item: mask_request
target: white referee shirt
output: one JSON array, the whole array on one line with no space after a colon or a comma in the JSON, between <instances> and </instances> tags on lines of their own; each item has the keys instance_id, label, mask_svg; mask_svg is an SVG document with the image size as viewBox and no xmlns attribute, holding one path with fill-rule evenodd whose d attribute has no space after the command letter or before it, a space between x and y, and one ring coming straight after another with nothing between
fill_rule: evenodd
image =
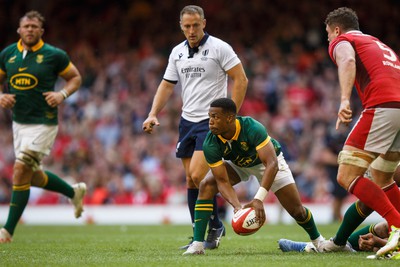
<instances>
[{"instance_id":1,"label":"white referee shirt","mask_svg":"<svg viewBox=\"0 0 400 267\"><path fill-rule=\"evenodd\" d=\"M199 46L199 51L194 54L193 58L189 58L188 45L187 40L174 47L169 57L168 65L163 78L169 81L180 81L182 89L181 95L183 104L182 111L182 117L187 120L193 122L198 122L208 118L208 113L211 102L218 98L227 97L227 82L228 76L225 72L240 63L240 60L230 45L220 39L209 35L208 38L204 44Z\"/></svg>"}]
</instances>

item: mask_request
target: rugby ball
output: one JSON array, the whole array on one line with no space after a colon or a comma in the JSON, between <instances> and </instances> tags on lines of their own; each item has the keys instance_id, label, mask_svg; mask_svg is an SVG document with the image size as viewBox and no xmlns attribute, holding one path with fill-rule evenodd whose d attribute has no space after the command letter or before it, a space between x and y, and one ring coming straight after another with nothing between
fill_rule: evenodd
<instances>
[{"instance_id":1,"label":"rugby ball","mask_svg":"<svg viewBox=\"0 0 400 267\"><path fill-rule=\"evenodd\" d=\"M243 208L245 209L238 210L234 215L232 219L231 224L233 229L236 234L246 236L244 235L249 235L253 234L258 231L261 227L263 225L260 225L256 218L255 210L252 208Z\"/></svg>"}]
</instances>

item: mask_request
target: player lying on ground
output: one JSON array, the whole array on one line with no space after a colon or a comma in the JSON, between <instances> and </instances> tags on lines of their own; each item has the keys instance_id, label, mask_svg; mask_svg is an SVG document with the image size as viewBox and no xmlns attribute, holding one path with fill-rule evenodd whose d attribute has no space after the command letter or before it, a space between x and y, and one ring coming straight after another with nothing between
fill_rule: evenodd
<instances>
[{"instance_id":1,"label":"player lying on ground","mask_svg":"<svg viewBox=\"0 0 400 267\"><path fill-rule=\"evenodd\" d=\"M237 109L235 104L230 98L221 98L213 101L210 106L209 113L209 126L210 130L203 144L204 153L212 172L200 183L199 194L195 209L195 220L194 241L183 255L198 254L204 254L204 247L203 242L208 220L213 209L213 197L219 192L228 203L232 205L235 213L242 208L235 191L232 186L249 179L253 174L260 183L260 188L252 201L243 207L254 207L258 221L262 225L265 221L264 200L269 190L273 191L284 208L308 234L313 243L317 248L324 239L320 234L316 226L311 212L302 205L292 174L283 156L279 142L269 136L266 129L262 124L250 117L236 116Z\"/></svg>"},{"instance_id":2,"label":"player lying on ground","mask_svg":"<svg viewBox=\"0 0 400 267\"><path fill-rule=\"evenodd\" d=\"M347 252L366 251L371 251L376 252L380 248L384 246L387 242L388 234L388 227L385 221L375 224L368 225L353 233L350 235L347 246L348 248ZM304 242L294 241L286 239L280 239L278 242L279 248L284 252L289 252L293 251L302 252L318 252L311 242Z\"/></svg>"},{"instance_id":3,"label":"player lying on ground","mask_svg":"<svg viewBox=\"0 0 400 267\"><path fill-rule=\"evenodd\" d=\"M358 251L369 251L376 252L387 243L389 228L387 222L383 221L379 223L366 226L348 235L348 239L346 233L353 228L344 226L350 222L358 221L349 210L353 209L358 211L358 214L363 214L366 219L366 214L370 214L370 209L361 202L357 201L349 208L344 217L344 219L338 232L335 237L336 237L340 234L341 239L344 235L347 242L347 244L341 248L343 249L324 251L321 252L334 252L347 251L351 252ZM294 251L301 252L315 252L316 250L312 243L308 242L298 242L286 239L282 239L278 241L280 249L284 252ZM393 176L393 180L395 181L397 186L400 186L400 167L398 166ZM370 166L370 171L365 174L372 179L371 174L375 173ZM398 259L400 256L393 255L392 259Z\"/></svg>"}]
</instances>

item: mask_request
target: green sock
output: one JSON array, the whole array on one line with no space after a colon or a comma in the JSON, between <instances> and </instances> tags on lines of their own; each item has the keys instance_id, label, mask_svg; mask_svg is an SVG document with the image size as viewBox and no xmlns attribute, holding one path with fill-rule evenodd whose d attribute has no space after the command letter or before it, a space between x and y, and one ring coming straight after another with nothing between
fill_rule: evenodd
<instances>
[{"instance_id":1,"label":"green sock","mask_svg":"<svg viewBox=\"0 0 400 267\"><path fill-rule=\"evenodd\" d=\"M367 215L363 214L359 208L358 207L358 201L354 203L349 207L344 215L343 220L334 238L334 243L341 246L345 245L347 241L350 236L365 219L369 214Z\"/></svg>"},{"instance_id":2,"label":"green sock","mask_svg":"<svg viewBox=\"0 0 400 267\"><path fill-rule=\"evenodd\" d=\"M22 185L18 186L14 185L13 188L10 205L8 217L6 223L4 227L12 236L19 220L28 202L30 193L30 184L24 184L26 185Z\"/></svg>"},{"instance_id":3,"label":"green sock","mask_svg":"<svg viewBox=\"0 0 400 267\"><path fill-rule=\"evenodd\" d=\"M198 200L196 201L194 218L195 218L194 223L195 221L194 236L194 241L198 241L203 242L209 219L213 211L213 199L209 200Z\"/></svg>"},{"instance_id":4,"label":"green sock","mask_svg":"<svg viewBox=\"0 0 400 267\"><path fill-rule=\"evenodd\" d=\"M75 193L72 187L62 179L55 174L49 171L44 171L45 175L47 175L48 179L47 178L47 183L44 184L43 188L47 190L54 191L62 194L70 198L73 198Z\"/></svg>"},{"instance_id":5,"label":"green sock","mask_svg":"<svg viewBox=\"0 0 400 267\"><path fill-rule=\"evenodd\" d=\"M372 225L368 225L352 233L348 239L349 243L351 244L352 248L358 251L360 250L358 242L359 238L360 235L364 235L368 233L372 233L375 234L373 230L375 225L376 224L370 224Z\"/></svg>"},{"instance_id":6,"label":"green sock","mask_svg":"<svg viewBox=\"0 0 400 267\"><path fill-rule=\"evenodd\" d=\"M302 221L296 221L298 225L299 225L308 233L311 240L314 240L320 236L320 234L318 230L314 221L313 216L310 210L304 207L305 210L307 214L306 220L301 222Z\"/></svg>"}]
</instances>

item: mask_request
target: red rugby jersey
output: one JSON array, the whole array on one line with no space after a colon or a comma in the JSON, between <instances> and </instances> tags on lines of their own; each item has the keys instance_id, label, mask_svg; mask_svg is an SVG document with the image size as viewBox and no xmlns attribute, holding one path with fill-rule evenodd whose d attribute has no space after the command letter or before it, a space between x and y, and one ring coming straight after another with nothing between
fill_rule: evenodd
<instances>
[{"instance_id":1,"label":"red rugby jersey","mask_svg":"<svg viewBox=\"0 0 400 267\"><path fill-rule=\"evenodd\" d=\"M399 58L393 50L378 39L370 35L364 34L359 31L350 31L345 34L339 35L329 46L329 54L334 63L336 63L333 53L336 46L344 41L349 42L355 50L356 64L356 71L355 86L364 108L372 107L383 103L392 102L400 102L400 63Z\"/></svg>"}]
</instances>

